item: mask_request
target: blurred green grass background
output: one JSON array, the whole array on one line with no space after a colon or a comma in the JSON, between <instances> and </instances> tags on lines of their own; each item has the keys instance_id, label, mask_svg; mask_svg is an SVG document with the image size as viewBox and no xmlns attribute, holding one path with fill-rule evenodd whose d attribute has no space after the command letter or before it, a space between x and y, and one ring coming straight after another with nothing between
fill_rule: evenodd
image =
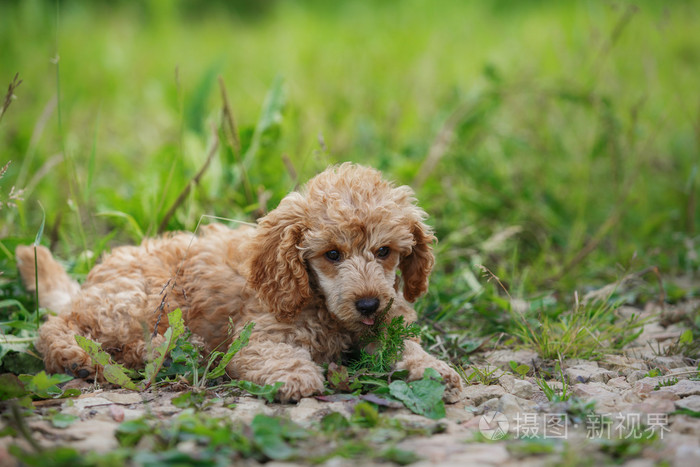
<instances>
[{"instance_id":1,"label":"blurred green grass background","mask_svg":"<svg viewBox=\"0 0 700 467\"><path fill-rule=\"evenodd\" d=\"M70 262L74 274L84 274L104 250L165 228L194 230L202 214L248 221L329 164L349 160L378 167L390 178L413 186L439 236L438 261L429 297L418 306L428 315L466 327L474 325L473 314L490 316L491 326L506 318L495 301L482 302L485 284L476 265L484 264L519 297L567 296L615 281L626 274L657 265L665 279L685 278L684 285L670 292L676 299L697 293L700 266L698 183L700 136L700 14L698 2L608 1L341 1L80 1L25 0L0 2L0 83L10 83L17 72L22 81L0 123L0 167L12 161L0 183L0 202L8 203L12 186L24 190L21 200L0 209L0 284L4 296L29 301L18 288L12 252L17 242L32 242L45 214L43 241ZM240 153L222 114L221 77L240 137ZM193 188L178 202L188 184Z\"/></svg>"}]
</instances>

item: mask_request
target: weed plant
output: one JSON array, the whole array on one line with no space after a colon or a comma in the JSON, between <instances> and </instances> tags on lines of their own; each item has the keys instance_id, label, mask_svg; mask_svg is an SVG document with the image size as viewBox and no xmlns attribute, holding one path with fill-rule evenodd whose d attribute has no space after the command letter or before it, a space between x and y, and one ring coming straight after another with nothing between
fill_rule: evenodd
<instances>
[{"instance_id":1,"label":"weed plant","mask_svg":"<svg viewBox=\"0 0 700 467\"><path fill-rule=\"evenodd\" d=\"M406 339L417 338L420 334L420 330L415 323L404 323L404 316L397 316L388 321L383 318L391 307L391 301L386 309L378 316L376 324L363 336L358 357L350 362L349 367L353 372L381 373L388 373L400 359L403 353Z\"/></svg>"}]
</instances>

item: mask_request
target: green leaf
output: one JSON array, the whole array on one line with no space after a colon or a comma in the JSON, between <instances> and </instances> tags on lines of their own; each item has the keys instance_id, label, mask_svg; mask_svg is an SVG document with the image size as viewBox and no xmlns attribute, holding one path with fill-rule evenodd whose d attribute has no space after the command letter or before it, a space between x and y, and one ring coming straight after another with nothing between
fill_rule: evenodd
<instances>
[{"instance_id":1,"label":"green leaf","mask_svg":"<svg viewBox=\"0 0 700 467\"><path fill-rule=\"evenodd\" d=\"M269 416L262 414L258 414L252 419L251 426L255 443L266 456L274 460L288 460L296 454L296 450L291 447L286 441L290 439L299 439L309 436L305 430L289 420Z\"/></svg>"},{"instance_id":2,"label":"green leaf","mask_svg":"<svg viewBox=\"0 0 700 467\"><path fill-rule=\"evenodd\" d=\"M401 465L408 465L419 461L421 458L413 452L400 449L394 446L392 446L381 453L381 458L387 461Z\"/></svg>"},{"instance_id":3,"label":"green leaf","mask_svg":"<svg viewBox=\"0 0 700 467\"><path fill-rule=\"evenodd\" d=\"M379 414L374 405L366 401L362 401L355 405L354 413L352 418L352 422L362 427L369 428L377 426L380 420Z\"/></svg>"},{"instance_id":4,"label":"green leaf","mask_svg":"<svg viewBox=\"0 0 700 467\"><path fill-rule=\"evenodd\" d=\"M86 351L93 361L103 367L103 376L109 382L131 390L137 391L143 389L135 383L127 374L124 366L113 362L110 355L101 348L101 344L79 335L75 335L75 340L82 349Z\"/></svg>"},{"instance_id":5,"label":"green leaf","mask_svg":"<svg viewBox=\"0 0 700 467\"><path fill-rule=\"evenodd\" d=\"M162 367L165 359L175 346L177 338L184 333L185 328L181 310L178 308L167 314L169 326L164 335L164 340L155 350L156 358L152 361L148 362L145 369L145 383L146 387L151 385L155 380L158 373Z\"/></svg>"},{"instance_id":6,"label":"green leaf","mask_svg":"<svg viewBox=\"0 0 700 467\"><path fill-rule=\"evenodd\" d=\"M528 365L524 364L519 364L515 361L511 361L510 360L509 365L512 371L516 374L520 376L524 376L530 371L530 367Z\"/></svg>"},{"instance_id":7,"label":"green leaf","mask_svg":"<svg viewBox=\"0 0 700 467\"><path fill-rule=\"evenodd\" d=\"M122 447L131 447L136 445L141 439L145 435L154 431L144 418L140 418L134 420L126 421L120 424L115 433L115 436Z\"/></svg>"},{"instance_id":8,"label":"green leaf","mask_svg":"<svg viewBox=\"0 0 700 467\"><path fill-rule=\"evenodd\" d=\"M184 122L188 128L202 135L205 126L204 125L207 117L207 102L222 65L216 63L209 66L192 92L188 93L188 97L184 111Z\"/></svg>"},{"instance_id":9,"label":"green leaf","mask_svg":"<svg viewBox=\"0 0 700 467\"><path fill-rule=\"evenodd\" d=\"M264 135L270 130L281 123L282 117L282 113L285 103L285 97L283 84L284 80L278 75L274 81L270 90L265 99L260 117L256 125L252 138L243 158L244 169L248 169L257 155L261 147Z\"/></svg>"},{"instance_id":10,"label":"green leaf","mask_svg":"<svg viewBox=\"0 0 700 467\"><path fill-rule=\"evenodd\" d=\"M25 374L19 375L19 379L24 384L24 388L36 396L44 399L61 397L65 393L56 385L64 383L73 379L72 377L64 374L47 375L44 370L34 375L27 375Z\"/></svg>"},{"instance_id":11,"label":"green leaf","mask_svg":"<svg viewBox=\"0 0 700 467\"><path fill-rule=\"evenodd\" d=\"M106 380L114 384L116 384L126 389L135 391L139 391L143 389L142 386L137 384L126 374L125 369L121 364L109 363L103 367L103 375Z\"/></svg>"},{"instance_id":12,"label":"green leaf","mask_svg":"<svg viewBox=\"0 0 700 467\"><path fill-rule=\"evenodd\" d=\"M331 412L322 418L320 423L322 431L327 434L331 434L340 432L344 431L350 427L349 421L341 413L337 412Z\"/></svg>"},{"instance_id":13,"label":"green leaf","mask_svg":"<svg viewBox=\"0 0 700 467\"><path fill-rule=\"evenodd\" d=\"M111 357L104 351L102 349L100 344L80 335L75 335L75 339L78 344L91 358L94 362L100 365L105 366L110 363Z\"/></svg>"},{"instance_id":14,"label":"green leaf","mask_svg":"<svg viewBox=\"0 0 700 467\"><path fill-rule=\"evenodd\" d=\"M51 422L54 427L59 428L65 428L69 426L76 421L79 420L79 417L71 414L57 413L51 417Z\"/></svg>"},{"instance_id":15,"label":"green leaf","mask_svg":"<svg viewBox=\"0 0 700 467\"><path fill-rule=\"evenodd\" d=\"M139 225L137 220L129 214L120 211L112 210L108 210L106 211L102 211L97 214L97 216L118 218L125 219L127 223L133 232L137 237L138 241L139 240L143 239L144 235L143 231Z\"/></svg>"},{"instance_id":16,"label":"green leaf","mask_svg":"<svg viewBox=\"0 0 700 467\"><path fill-rule=\"evenodd\" d=\"M0 300L0 309L5 308L18 308L23 314L28 315L30 313L22 303L15 299L3 299L5 300Z\"/></svg>"},{"instance_id":17,"label":"green leaf","mask_svg":"<svg viewBox=\"0 0 700 467\"><path fill-rule=\"evenodd\" d=\"M25 452L17 445L11 445L8 450L10 454L21 461L22 465L35 466L77 466L86 465L84 455L80 453L75 449L67 447L53 447L44 449L38 452Z\"/></svg>"},{"instance_id":18,"label":"green leaf","mask_svg":"<svg viewBox=\"0 0 700 467\"><path fill-rule=\"evenodd\" d=\"M283 382L277 382L272 385L267 385L261 386L249 381L232 381L230 385L246 391L252 395L263 398L269 403L273 402L279 390L284 384Z\"/></svg>"},{"instance_id":19,"label":"green leaf","mask_svg":"<svg viewBox=\"0 0 700 467\"><path fill-rule=\"evenodd\" d=\"M28 391L25 388L21 381L16 375L9 373L0 375L0 401L16 398L26 395Z\"/></svg>"},{"instance_id":20,"label":"green leaf","mask_svg":"<svg viewBox=\"0 0 700 467\"><path fill-rule=\"evenodd\" d=\"M185 330L185 326L182 317L182 310L178 308L168 313L168 317L169 327L173 329L173 341L178 337L183 334ZM168 351L169 352L172 348L169 348Z\"/></svg>"},{"instance_id":21,"label":"green leaf","mask_svg":"<svg viewBox=\"0 0 700 467\"><path fill-rule=\"evenodd\" d=\"M225 373L226 367L234 356L244 347L248 344L250 336L255 324L251 322L245 325L245 326L237 338L232 342L227 351L223 356L217 366L206 375L207 378L211 380L215 379L221 376Z\"/></svg>"},{"instance_id":22,"label":"green leaf","mask_svg":"<svg viewBox=\"0 0 700 467\"><path fill-rule=\"evenodd\" d=\"M335 363L331 363L328 367L327 375L327 379L330 385L330 388L335 390L347 392L351 392L349 373L347 367L343 366L339 366Z\"/></svg>"},{"instance_id":23,"label":"green leaf","mask_svg":"<svg viewBox=\"0 0 700 467\"><path fill-rule=\"evenodd\" d=\"M691 329L686 329L681 335L679 339L679 343L682 344L692 344L693 340L693 334Z\"/></svg>"},{"instance_id":24,"label":"green leaf","mask_svg":"<svg viewBox=\"0 0 700 467\"><path fill-rule=\"evenodd\" d=\"M31 347L31 343L11 343L9 344L0 344L0 363L5 372L17 374L35 374L44 369L44 365L43 360L33 353L27 352ZM11 336L6 339L11 340Z\"/></svg>"},{"instance_id":25,"label":"green leaf","mask_svg":"<svg viewBox=\"0 0 700 467\"><path fill-rule=\"evenodd\" d=\"M188 408L201 409L213 403L213 400L208 400L206 391L188 391L172 399L171 402L175 407L186 409Z\"/></svg>"},{"instance_id":26,"label":"green leaf","mask_svg":"<svg viewBox=\"0 0 700 467\"><path fill-rule=\"evenodd\" d=\"M415 413L435 420L445 417L445 411L444 403L442 399L445 388L439 374L433 369L429 368L424 371L424 377L420 380L409 383L402 381L396 381L391 383L389 389L392 396L402 401L406 407Z\"/></svg>"}]
</instances>

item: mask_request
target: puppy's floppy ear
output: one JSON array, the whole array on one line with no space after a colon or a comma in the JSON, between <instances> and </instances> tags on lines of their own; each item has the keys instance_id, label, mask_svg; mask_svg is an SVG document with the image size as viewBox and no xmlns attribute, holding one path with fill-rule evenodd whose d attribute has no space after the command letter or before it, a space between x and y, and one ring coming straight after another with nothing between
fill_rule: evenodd
<instances>
[{"instance_id":1,"label":"puppy's floppy ear","mask_svg":"<svg viewBox=\"0 0 700 467\"><path fill-rule=\"evenodd\" d=\"M306 228L307 214L303 197L297 193L292 193L282 200L279 206L259 221L253 246L248 283L257 292L259 297L280 320L291 320L312 295L308 275L303 258L303 251L299 248Z\"/></svg>"},{"instance_id":2,"label":"puppy's floppy ear","mask_svg":"<svg viewBox=\"0 0 700 467\"><path fill-rule=\"evenodd\" d=\"M436 239L430 227L423 223L421 219L426 215L420 208L415 208L416 215L408 221L411 226L411 230L414 237L415 243L410 254L402 259L399 264L403 281L403 293L405 298L408 302L412 302L428 290L428 282L435 260L432 250L432 244Z\"/></svg>"}]
</instances>

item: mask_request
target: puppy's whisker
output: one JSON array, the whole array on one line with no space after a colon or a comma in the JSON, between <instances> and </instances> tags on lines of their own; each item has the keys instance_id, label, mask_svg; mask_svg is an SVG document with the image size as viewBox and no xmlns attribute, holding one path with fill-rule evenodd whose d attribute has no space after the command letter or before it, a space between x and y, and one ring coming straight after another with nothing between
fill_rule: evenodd
<instances>
[{"instance_id":1,"label":"puppy's whisker","mask_svg":"<svg viewBox=\"0 0 700 467\"><path fill-rule=\"evenodd\" d=\"M236 219L229 218L205 214L200 216L200 219L197 225L198 228L203 218L226 221L249 226L253 227L257 227L256 223L249 222ZM197 229L195 229L195 234L196 232Z\"/></svg>"}]
</instances>

